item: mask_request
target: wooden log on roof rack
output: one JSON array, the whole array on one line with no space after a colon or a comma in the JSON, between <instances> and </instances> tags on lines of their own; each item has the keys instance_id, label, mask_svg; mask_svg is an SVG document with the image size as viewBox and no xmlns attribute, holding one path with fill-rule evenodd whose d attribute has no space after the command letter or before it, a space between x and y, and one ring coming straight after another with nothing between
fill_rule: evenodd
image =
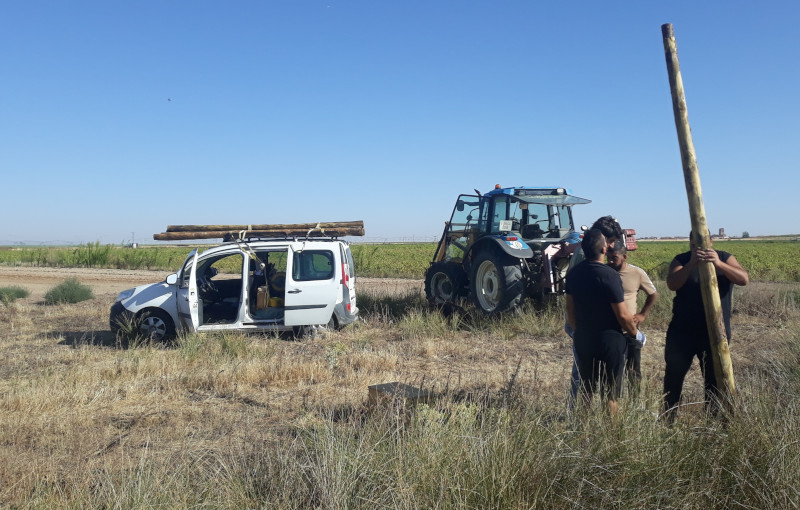
<instances>
[{"instance_id":1,"label":"wooden log on roof rack","mask_svg":"<svg viewBox=\"0 0 800 510\"><path fill-rule=\"evenodd\" d=\"M363 220L353 222L337 222L294 224L253 225L187 225L169 226L166 232L153 235L154 240L165 241L179 241L199 239L236 239L276 237L328 237L361 236L365 235Z\"/></svg>"},{"instance_id":2,"label":"wooden log on roof rack","mask_svg":"<svg viewBox=\"0 0 800 510\"><path fill-rule=\"evenodd\" d=\"M292 237L308 238L324 237L364 236L364 230L349 229L333 229L331 230L307 232L309 231L277 231L273 230L267 231L246 231L243 236L241 231L218 231L196 232L166 232L158 234L154 234L153 239L159 241L180 241L198 239L236 239L259 238Z\"/></svg>"},{"instance_id":3,"label":"wooden log on roof rack","mask_svg":"<svg viewBox=\"0 0 800 510\"><path fill-rule=\"evenodd\" d=\"M325 222L311 223L289 224L262 224L240 225L172 225L167 227L166 232L197 232L240 231L246 230L259 231L282 231L286 230L297 231L301 230L306 231L317 228L326 229L359 228L363 229L364 225L363 221L349 221L345 222Z\"/></svg>"}]
</instances>

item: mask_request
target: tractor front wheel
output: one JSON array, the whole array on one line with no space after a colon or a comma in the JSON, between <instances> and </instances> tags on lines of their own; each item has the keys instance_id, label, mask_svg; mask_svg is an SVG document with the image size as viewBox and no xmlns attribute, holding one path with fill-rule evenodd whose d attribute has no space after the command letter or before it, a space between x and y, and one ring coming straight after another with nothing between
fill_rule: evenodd
<instances>
[{"instance_id":1,"label":"tractor front wheel","mask_svg":"<svg viewBox=\"0 0 800 510\"><path fill-rule=\"evenodd\" d=\"M478 309L488 315L500 313L517 307L522 303L524 292L524 286L522 272L519 260L496 252L481 252L476 255L472 263L471 294L474 302Z\"/></svg>"},{"instance_id":2,"label":"tractor front wheel","mask_svg":"<svg viewBox=\"0 0 800 510\"><path fill-rule=\"evenodd\" d=\"M456 264L444 262L438 262L431 265L426 272L425 283L425 290L427 299L431 305L440 305L448 303L454 303L461 294L461 289L465 287L465 275L463 269Z\"/></svg>"}]
</instances>

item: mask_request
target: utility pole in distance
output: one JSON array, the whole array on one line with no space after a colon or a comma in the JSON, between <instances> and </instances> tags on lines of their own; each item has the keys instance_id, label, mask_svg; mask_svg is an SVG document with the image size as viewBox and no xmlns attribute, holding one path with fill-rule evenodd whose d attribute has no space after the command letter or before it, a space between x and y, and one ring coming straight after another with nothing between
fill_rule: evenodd
<instances>
[{"instance_id":1,"label":"utility pole in distance","mask_svg":"<svg viewBox=\"0 0 800 510\"><path fill-rule=\"evenodd\" d=\"M665 24L661 27L675 120L689 205L693 237L691 241L704 250L711 250L711 241L704 208L700 180L695 151L692 139L678 57L675 37L672 24ZM735 395L735 383L729 348L725 331L715 267L710 263L700 263L698 269L716 380L724 402L730 402L730 398Z\"/></svg>"}]
</instances>

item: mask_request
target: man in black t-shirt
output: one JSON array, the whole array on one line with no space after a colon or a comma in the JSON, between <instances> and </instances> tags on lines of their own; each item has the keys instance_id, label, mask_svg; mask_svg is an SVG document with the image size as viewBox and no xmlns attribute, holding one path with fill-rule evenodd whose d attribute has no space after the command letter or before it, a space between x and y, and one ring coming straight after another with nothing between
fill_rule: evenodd
<instances>
[{"instance_id":1,"label":"man in black t-shirt","mask_svg":"<svg viewBox=\"0 0 800 510\"><path fill-rule=\"evenodd\" d=\"M588 402L591 395L597 391L597 381L601 381L601 395L606 397L609 410L613 415L617 412L627 343L622 333L623 329L634 337L637 331L630 313L624 302L624 295L620 278L617 272L604 263L604 256L607 250L606 239L599 229L591 229L585 233L581 244L586 259L570 271L566 283L567 322L574 332L574 343L581 387Z\"/></svg>"},{"instance_id":2,"label":"man in black t-shirt","mask_svg":"<svg viewBox=\"0 0 800 510\"><path fill-rule=\"evenodd\" d=\"M730 316L731 312L731 298L733 285L746 285L750 280L747 272L730 253L713 249L701 250L693 234L690 234L691 250L678 255L672 261L666 281L668 288L676 292L673 302L673 315L667 331L665 348L664 407L669 419L673 419L676 407L681 397L683 382L695 356L699 359L701 369L703 373L706 396L711 402L718 395L700 282L698 265L709 262L715 266L726 336L730 342L731 336Z\"/></svg>"},{"instance_id":3,"label":"man in black t-shirt","mask_svg":"<svg viewBox=\"0 0 800 510\"><path fill-rule=\"evenodd\" d=\"M612 216L608 215L599 218L592 224L591 229L598 229L602 233L606 240L607 246L610 249L616 241L620 241L624 239L623 231L619 223ZM573 363L570 380L570 389L569 404L571 409L576 400L580 384L580 377L578 369L578 358L574 344L574 331L568 323L565 326L565 331L573 341ZM568 271L570 271L585 259L582 247L579 245L570 259Z\"/></svg>"}]
</instances>

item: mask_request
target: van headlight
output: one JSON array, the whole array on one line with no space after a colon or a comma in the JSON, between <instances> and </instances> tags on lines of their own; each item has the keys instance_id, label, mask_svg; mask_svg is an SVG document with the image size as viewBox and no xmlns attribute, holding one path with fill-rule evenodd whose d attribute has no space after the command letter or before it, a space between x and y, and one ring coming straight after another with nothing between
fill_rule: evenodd
<instances>
[{"instance_id":1,"label":"van headlight","mask_svg":"<svg viewBox=\"0 0 800 510\"><path fill-rule=\"evenodd\" d=\"M116 302L118 302L128 298L132 296L134 292L135 289L131 288L123 291L119 293L116 299Z\"/></svg>"}]
</instances>

